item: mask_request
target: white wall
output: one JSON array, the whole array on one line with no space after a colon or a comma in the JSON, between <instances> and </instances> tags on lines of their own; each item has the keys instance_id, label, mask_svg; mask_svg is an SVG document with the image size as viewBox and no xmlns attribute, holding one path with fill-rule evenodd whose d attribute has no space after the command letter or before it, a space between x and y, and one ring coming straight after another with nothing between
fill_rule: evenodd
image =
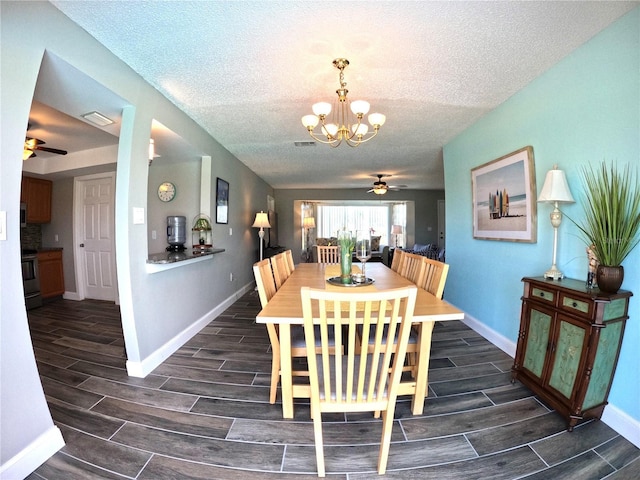
<instances>
[{"instance_id":1,"label":"white wall","mask_svg":"<svg viewBox=\"0 0 640 480\"><path fill-rule=\"evenodd\" d=\"M1 82L0 211L7 211L7 240L0 242L0 289L2 293L0 333L0 460L3 478L19 478L29 473L62 445L59 433L51 420L35 365L24 305L21 277L18 210L22 164L21 154L31 103L41 60L48 50L130 103L124 112L117 158L116 221L116 245L120 299L128 362L139 372L146 373L228 304L253 281L250 257L245 252L257 250L257 239L250 226L256 211L263 209L267 194L273 195L272 189L128 67L47 2L1 2ZM209 261L154 274L147 273L145 261L148 253L147 224L133 225L132 207L148 208L148 143L153 119L157 119L200 151L212 157L212 177L222 177L230 183L230 219L228 225L214 225L214 243L227 250ZM229 272L234 272L234 282L229 282Z\"/></svg>"}]
</instances>

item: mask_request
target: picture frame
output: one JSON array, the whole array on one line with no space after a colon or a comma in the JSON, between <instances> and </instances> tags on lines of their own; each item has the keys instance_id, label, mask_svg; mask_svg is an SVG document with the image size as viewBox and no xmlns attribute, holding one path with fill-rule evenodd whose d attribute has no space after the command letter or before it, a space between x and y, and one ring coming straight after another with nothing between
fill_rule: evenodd
<instances>
[{"instance_id":1,"label":"picture frame","mask_svg":"<svg viewBox=\"0 0 640 480\"><path fill-rule=\"evenodd\" d=\"M229 183L226 181L218 177L216 184L216 224L228 224L229 200Z\"/></svg>"},{"instance_id":2,"label":"picture frame","mask_svg":"<svg viewBox=\"0 0 640 480\"><path fill-rule=\"evenodd\" d=\"M533 243L537 242L537 211L535 169L533 147L527 146L472 169L473 238L479 239Z\"/></svg>"}]
</instances>

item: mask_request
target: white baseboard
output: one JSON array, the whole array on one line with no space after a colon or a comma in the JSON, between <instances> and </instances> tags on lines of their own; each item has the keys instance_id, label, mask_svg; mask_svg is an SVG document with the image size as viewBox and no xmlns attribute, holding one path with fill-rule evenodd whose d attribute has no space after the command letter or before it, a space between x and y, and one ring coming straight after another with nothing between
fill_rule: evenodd
<instances>
[{"instance_id":1,"label":"white baseboard","mask_svg":"<svg viewBox=\"0 0 640 480\"><path fill-rule=\"evenodd\" d=\"M23 479L29 475L65 445L61 432L57 426L52 425L47 431L38 437L25 448L12 458L0 466L0 478L5 479Z\"/></svg>"},{"instance_id":2,"label":"white baseboard","mask_svg":"<svg viewBox=\"0 0 640 480\"><path fill-rule=\"evenodd\" d=\"M179 333L150 355L141 361L135 362L127 360L126 364L128 375L133 377L144 378L158 366L181 347L214 319L223 312L243 295L253 289L253 282L245 286L208 312L188 327Z\"/></svg>"},{"instance_id":3,"label":"white baseboard","mask_svg":"<svg viewBox=\"0 0 640 480\"><path fill-rule=\"evenodd\" d=\"M77 292L73 292L65 291L63 295L63 299L71 300L76 301L80 301L84 299L82 298L81 298Z\"/></svg>"},{"instance_id":4,"label":"white baseboard","mask_svg":"<svg viewBox=\"0 0 640 480\"><path fill-rule=\"evenodd\" d=\"M634 419L612 404L608 404L604 410L601 420L640 449L640 421Z\"/></svg>"},{"instance_id":5,"label":"white baseboard","mask_svg":"<svg viewBox=\"0 0 640 480\"><path fill-rule=\"evenodd\" d=\"M634 419L612 404L608 404L604 410L601 420L610 427L637 447L640 448L640 421ZM465 313L465 318L463 322L496 346L512 357L515 357L516 349L516 343L503 336L479 321Z\"/></svg>"},{"instance_id":6,"label":"white baseboard","mask_svg":"<svg viewBox=\"0 0 640 480\"><path fill-rule=\"evenodd\" d=\"M513 341L495 331L473 317L465 313L464 323L479 334L513 358L515 358L516 348L517 344Z\"/></svg>"}]
</instances>

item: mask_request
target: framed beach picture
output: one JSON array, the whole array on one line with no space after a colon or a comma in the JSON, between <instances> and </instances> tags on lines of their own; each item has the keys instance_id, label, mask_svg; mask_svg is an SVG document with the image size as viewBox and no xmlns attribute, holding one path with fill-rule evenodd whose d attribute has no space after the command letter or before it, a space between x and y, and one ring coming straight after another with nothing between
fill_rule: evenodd
<instances>
[{"instance_id":1,"label":"framed beach picture","mask_svg":"<svg viewBox=\"0 0 640 480\"><path fill-rule=\"evenodd\" d=\"M473 204L473 238L482 239L535 243L537 239L537 224L536 189L533 147L527 146L490 162L471 169Z\"/></svg>"},{"instance_id":2,"label":"framed beach picture","mask_svg":"<svg viewBox=\"0 0 640 480\"><path fill-rule=\"evenodd\" d=\"M221 224L228 224L229 195L229 183L224 180L220 178L217 178L216 191L216 223Z\"/></svg>"}]
</instances>

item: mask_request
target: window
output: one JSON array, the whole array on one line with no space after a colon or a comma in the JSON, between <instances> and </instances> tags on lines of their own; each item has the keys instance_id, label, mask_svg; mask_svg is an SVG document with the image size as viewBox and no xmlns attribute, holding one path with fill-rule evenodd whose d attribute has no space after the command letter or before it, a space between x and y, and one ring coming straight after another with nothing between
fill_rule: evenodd
<instances>
[{"instance_id":1,"label":"window","mask_svg":"<svg viewBox=\"0 0 640 480\"><path fill-rule=\"evenodd\" d=\"M391 205L373 206L354 206L328 205L318 204L316 213L317 219L316 225L318 237L323 237L327 238L336 236L338 231L344 229L353 231L370 229L373 235L382 236L380 241L382 245L388 245L390 226L389 221L391 210Z\"/></svg>"}]
</instances>

